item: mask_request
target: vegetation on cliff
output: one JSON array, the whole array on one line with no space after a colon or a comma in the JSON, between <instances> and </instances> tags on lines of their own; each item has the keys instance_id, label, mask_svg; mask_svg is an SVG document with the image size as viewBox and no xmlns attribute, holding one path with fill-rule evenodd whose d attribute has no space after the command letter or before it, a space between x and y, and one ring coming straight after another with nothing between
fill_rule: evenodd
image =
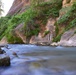
<instances>
[{"instance_id":1,"label":"vegetation on cliff","mask_svg":"<svg viewBox=\"0 0 76 75\"><path fill-rule=\"evenodd\" d=\"M63 33L68 30L72 28L76 27L76 2L74 3L73 4L73 5L69 7L62 8L61 10L62 12L65 11L63 12L68 11L63 15L62 15L56 23L55 22L56 28L56 37L54 39L55 42L58 42L60 39Z\"/></svg>"},{"instance_id":2,"label":"vegetation on cliff","mask_svg":"<svg viewBox=\"0 0 76 75\"><path fill-rule=\"evenodd\" d=\"M1 17L0 20L0 38L1 40L3 36L6 36L8 40L9 43L19 43L23 41L17 36L15 34L14 28L16 28L19 24L23 23L24 25L22 29L24 31L25 35L27 38L32 36L35 35L39 35L37 34L41 31L40 26L43 25L45 27L46 24L48 19L51 18L55 18L55 20L58 16L59 18L59 12L64 10L64 11L68 9L66 8L62 8L62 0L57 0L59 1L55 0L50 0L47 2L42 1L44 0L36 0L38 1L31 0L31 4L26 11L20 14L17 14L16 12L16 14L12 16L8 15L5 17ZM55 24L56 28L56 35L53 40L54 41L56 42L60 40L62 34L66 31L73 27L75 27L76 23L76 4L75 2L65 14L61 16ZM49 31L47 31L46 30L45 35L49 33ZM61 29L62 27L62 31ZM22 41L19 41L20 40Z\"/></svg>"}]
</instances>

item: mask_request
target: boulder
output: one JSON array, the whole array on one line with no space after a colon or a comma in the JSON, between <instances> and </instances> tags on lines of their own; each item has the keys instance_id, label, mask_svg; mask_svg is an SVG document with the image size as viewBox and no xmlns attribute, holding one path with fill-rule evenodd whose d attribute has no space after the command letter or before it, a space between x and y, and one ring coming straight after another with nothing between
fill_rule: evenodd
<instances>
[{"instance_id":1,"label":"boulder","mask_svg":"<svg viewBox=\"0 0 76 75\"><path fill-rule=\"evenodd\" d=\"M74 28L73 30L70 30L64 33L61 38L60 42L58 44L61 46L76 46L76 34L73 32L75 32Z\"/></svg>"},{"instance_id":2,"label":"boulder","mask_svg":"<svg viewBox=\"0 0 76 75\"><path fill-rule=\"evenodd\" d=\"M1 46L0 49L0 54L2 54L7 53L5 51L1 49Z\"/></svg>"},{"instance_id":3,"label":"boulder","mask_svg":"<svg viewBox=\"0 0 76 75\"><path fill-rule=\"evenodd\" d=\"M17 57L18 57L17 53L15 52L12 53L12 54Z\"/></svg>"},{"instance_id":4,"label":"boulder","mask_svg":"<svg viewBox=\"0 0 76 75\"><path fill-rule=\"evenodd\" d=\"M10 66L10 57L8 55L4 54L0 54L0 66Z\"/></svg>"}]
</instances>

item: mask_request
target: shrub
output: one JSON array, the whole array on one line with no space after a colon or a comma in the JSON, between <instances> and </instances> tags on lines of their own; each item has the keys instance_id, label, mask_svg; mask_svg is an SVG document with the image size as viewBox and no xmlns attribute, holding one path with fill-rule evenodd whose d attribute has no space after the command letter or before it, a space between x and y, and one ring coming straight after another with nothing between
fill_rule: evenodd
<instances>
[{"instance_id":1,"label":"shrub","mask_svg":"<svg viewBox=\"0 0 76 75\"><path fill-rule=\"evenodd\" d=\"M49 31L45 31L44 33L44 37L45 36L51 32Z\"/></svg>"}]
</instances>

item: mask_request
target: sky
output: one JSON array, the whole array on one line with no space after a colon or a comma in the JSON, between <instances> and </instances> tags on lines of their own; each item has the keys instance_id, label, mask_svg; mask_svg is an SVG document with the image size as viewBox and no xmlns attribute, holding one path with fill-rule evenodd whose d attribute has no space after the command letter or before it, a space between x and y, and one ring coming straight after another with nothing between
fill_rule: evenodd
<instances>
[{"instance_id":1,"label":"sky","mask_svg":"<svg viewBox=\"0 0 76 75\"><path fill-rule=\"evenodd\" d=\"M9 10L14 0L2 0L4 13L3 12L3 16L5 16Z\"/></svg>"}]
</instances>

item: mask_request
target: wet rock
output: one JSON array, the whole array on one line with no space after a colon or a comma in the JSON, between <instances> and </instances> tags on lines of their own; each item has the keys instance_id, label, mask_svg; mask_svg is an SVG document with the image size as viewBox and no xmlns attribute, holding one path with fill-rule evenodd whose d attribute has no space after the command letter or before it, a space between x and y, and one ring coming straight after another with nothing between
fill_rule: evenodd
<instances>
[{"instance_id":1,"label":"wet rock","mask_svg":"<svg viewBox=\"0 0 76 75\"><path fill-rule=\"evenodd\" d=\"M53 46L58 46L58 43L54 42L50 45Z\"/></svg>"},{"instance_id":2,"label":"wet rock","mask_svg":"<svg viewBox=\"0 0 76 75\"><path fill-rule=\"evenodd\" d=\"M10 66L10 57L5 54L1 54L0 57L0 66Z\"/></svg>"},{"instance_id":3,"label":"wet rock","mask_svg":"<svg viewBox=\"0 0 76 75\"><path fill-rule=\"evenodd\" d=\"M5 51L1 49L1 46L0 49L0 54L2 54L7 53Z\"/></svg>"},{"instance_id":4,"label":"wet rock","mask_svg":"<svg viewBox=\"0 0 76 75\"><path fill-rule=\"evenodd\" d=\"M51 44L48 42L39 42L35 43L37 46L49 46Z\"/></svg>"},{"instance_id":5,"label":"wet rock","mask_svg":"<svg viewBox=\"0 0 76 75\"><path fill-rule=\"evenodd\" d=\"M18 57L17 53L15 52L12 53L12 54L17 57Z\"/></svg>"}]
</instances>

